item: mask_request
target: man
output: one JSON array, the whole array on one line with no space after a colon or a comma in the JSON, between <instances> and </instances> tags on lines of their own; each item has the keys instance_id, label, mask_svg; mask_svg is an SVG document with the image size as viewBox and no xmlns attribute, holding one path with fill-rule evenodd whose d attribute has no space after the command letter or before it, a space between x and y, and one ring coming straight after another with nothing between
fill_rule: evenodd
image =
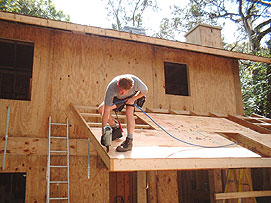
<instances>
[{"instance_id":1,"label":"man","mask_svg":"<svg viewBox=\"0 0 271 203\"><path fill-rule=\"evenodd\" d=\"M147 86L137 77L133 75L129 74L124 74L126 75L121 75L114 78L109 84L106 91L105 99L99 107L99 112L102 116L102 136L104 133L104 128L108 123L113 129L116 128L116 124L114 120L111 115L111 110L117 111L121 111L126 104L127 131L127 136L125 141L121 145L116 148L116 151L121 152L125 152L131 150L133 145L133 137L135 126L134 112L135 104L142 107L144 103L145 99L145 95L147 94L148 90Z\"/></svg>"}]
</instances>

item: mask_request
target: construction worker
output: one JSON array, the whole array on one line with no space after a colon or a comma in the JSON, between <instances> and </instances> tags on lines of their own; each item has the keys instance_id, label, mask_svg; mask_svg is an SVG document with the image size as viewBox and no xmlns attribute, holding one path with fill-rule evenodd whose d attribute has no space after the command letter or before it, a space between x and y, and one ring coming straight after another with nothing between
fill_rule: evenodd
<instances>
[{"instance_id":1,"label":"construction worker","mask_svg":"<svg viewBox=\"0 0 271 203\"><path fill-rule=\"evenodd\" d=\"M138 106L142 107L145 101L145 97L148 91L147 86L137 77L133 75L129 74L124 74L126 75L121 75L114 78L109 84L106 91L104 103L103 101L99 107L99 112L102 116L102 136L104 133L104 127L108 124L112 127L113 131L112 140L122 137L121 132L115 121L111 115L111 110L119 112L126 106L127 130L127 136L125 140L121 145L116 148L116 151L121 152L125 152L131 150L133 145L133 137L135 126L134 111L135 107L134 104L138 105Z\"/></svg>"}]
</instances>

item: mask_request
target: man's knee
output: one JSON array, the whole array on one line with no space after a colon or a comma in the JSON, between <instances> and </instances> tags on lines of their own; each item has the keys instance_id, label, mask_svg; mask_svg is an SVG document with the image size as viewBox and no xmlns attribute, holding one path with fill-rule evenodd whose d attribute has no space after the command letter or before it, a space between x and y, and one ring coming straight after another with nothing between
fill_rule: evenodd
<instances>
[{"instance_id":1,"label":"man's knee","mask_svg":"<svg viewBox=\"0 0 271 203\"><path fill-rule=\"evenodd\" d=\"M127 117L135 115L134 114L134 107L132 106L126 106L126 115Z\"/></svg>"}]
</instances>

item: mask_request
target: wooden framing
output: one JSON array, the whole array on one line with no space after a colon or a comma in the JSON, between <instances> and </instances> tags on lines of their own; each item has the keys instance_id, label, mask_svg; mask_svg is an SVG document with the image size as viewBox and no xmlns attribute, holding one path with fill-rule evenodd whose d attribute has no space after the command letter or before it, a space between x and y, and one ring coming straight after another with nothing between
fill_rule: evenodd
<instances>
[{"instance_id":1,"label":"wooden framing","mask_svg":"<svg viewBox=\"0 0 271 203\"><path fill-rule=\"evenodd\" d=\"M185 43L175 42L127 33L20 15L0 12L0 38L34 43L33 76L31 80L31 101L0 100L0 123L6 123L6 109L10 106L10 123L6 167L2 172L25 172L27 176L26 202L45 202L46 187L39 187L46 184L46 164L48 136L48 117L52 115L53 121L62 123L68 116L70 123L71 181L71 202L110 202L110 173L123 173L125 177L118 184L119 186L124 185L129 173L141 173L137 178L144 177L147 181L133 180L133 199L141 197L143 202L146 198L151 202L178 202L180 187L186 187L186 181L192 180L184 175L182 181L177 177L180 173L198 176L192 179L197 182L208 181L213 184L204 195L214 200L214 194L223 192L214 188L220 186L223 176L223 168L264 168L267 172L271 165L268 151L270 147L269 134L263 134L227 119L227 115L243 115L243 109L238 71L238 59L254 60L270 63L270 59ZM154 119L169 132L189 142L203 145L234 144L231 140L238 141L240 145L217 149L202 149L182 144L172 139L163 132L142 113L136 111L137 128L135 132L134 150L130 153L116 153L114 149L122 140L114 141L108 155L100 144L100 126L100 119L96 109L104 97L104 92L109 81L118 74L130 73L137 75L147 84L149 91L144 107ZM187 64L190 96L176 96L164 93L164 62ZM269 120L258 116L251 118L237 116L248 122L269 130ZM87 154L87 137L91 138L89 164ZM0 136L5 135L5 126L0 124ZM56 127L54 134L63 135L63 131ZM3 148L3 138L0 142L0 155ZM55 141L55 146L61 146L61 142ZM64 192L54 188L53 193ZM70 103L82 105L74 108ZM121 121L125 123L125 117L120 115ZM184 189L191 189L192 183ZM63 177L59 174L53 173L54 176ZM211 173L214 169L218 173ZM55 161L62 163L61 159ZM90 179L87 178L90 171ZM205 177L201 178L202 173Z\"/></svg>"},{"instance_id":2,"label":"wooden framing","mask_svg":"<svg viewBox=\"0 0 271 203\"><path fill-rule=\"evenodd\" d=\"M237 123L244 126L256 131L263 134L271 134L271 130L265 128L250 122L249 122L242 118L232 115L228 115L228 119Z\"/></svg>"},{"instance_id":3,"label":"wooden framing","mask_svg":"<svg viewBox=\"0 0 271 203\"><path fill-rule=\"evenodd\" d=\"M243 149L237 146L233 148L235 156L229 155L231 148L222 147L221 149L217 148L201 149L197 147L185 147L185 144L181 144L176 141L164 137L162 131L157 128L154 130L146 130L142 129L135 132L140 139L135 145L132 152L124 153L115 152L114 148L119 145L119 141L113 143L108 154L105 152L105 148L101 146L99 142L100 138L100 128L89 127L89 125L86 121L80 114L75 105L71 104L74 113L82 127L87 131L96 148L98 153L101 157L110 171L135 171L158 170L173 170L184 169L188 170L195 169L237 168L242 168L247 167L251 168L256 167L271 167L271 158L263 158L250 154L244 155L247 153ZM207 142L202 141L206 138L199 138L195 133L204 134L212 139L216 138L216 142L225 144L229 142L225 141L213 134L207 134L211 132L219 134L230 139L233 138L238 142L258 153L268 157L270 157L271 145L265 146L254 139L254 146L249 145L249 140L245 145L243 140L238 139L236 135L230 136L230 133L219 133L215 132L215 125L220 125L225 126L225 129L236 128L240 131L248 133L248 131L238 125L232 123L223 118L204 118L206 117L176 115L170 119L166 114L156 114L152 113L151 115L159 124L172 133L176 135L172 127L182 126L184 128L183 133L195 138L190 141L195 143L195 140L200 139L202 144L205 143L207 146ZM196 132L193 127L185 126L187 122L191 122L199 128ZM208 131L201 127L201 121L211 126L207 127ZM151 122L144 114L137 113L137 117L146 117L145 121ZM218 155L219 150L226 151L221 153L221 156L214 157L214 150ZM148 139L152 146L150 146L143 141ZM194 153L182 153L187 150ZM148 135L154 137L153 139L147 138ZM250 132L251 136L256 136L256 134ZM205 151L207 156L203 157L204 151ZM179 124L172 121L176 119ZM149 153L154 150L156 154ZM227 157L222 155L227 153ZM236 153L238 149L240 151Z\"/></svg>"},{"instance_id":4,"label":"wooden framing","mask_svg":"<svg viewBox=\"0 0 271 203\"><path fill-rule=\"evenodd\" d=\"M232 52L220 49L200 46L192 44L176 42L171 41L162 39L148 37L129 33L122 32L106 29L99 28L86 26L58 21L51 20L32 17L15 14L12 13L0 12L0 19L5 20L12 21L29 24L46 27L55 28L63 30L67 30L75 32L84 34L84 33L120 39L145 43L162 46L193 51L206 53L221 56L246 60L259 61L257 62L271 63L271 59L269 58L260 57L252 55L242 54L243 53Z\"/></svg>"},{"instance_id":5,"label":"wooden framing","mask_svg":"<svg viewBox=\"0 0 271 203\"><path fill-rule=\"evenodd\" d=\"M237 192L221 193L216 193L215 196L216 200L233 199L241 198L258 197L262 197L271 196L271 191L250 191L246 192Z\"/></svg>"}]
</instances>

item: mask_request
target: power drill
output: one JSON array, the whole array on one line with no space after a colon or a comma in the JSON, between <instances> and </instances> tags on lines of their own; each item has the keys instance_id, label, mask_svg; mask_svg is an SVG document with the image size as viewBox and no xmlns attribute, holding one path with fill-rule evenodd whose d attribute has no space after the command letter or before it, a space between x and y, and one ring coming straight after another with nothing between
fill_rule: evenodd
<instances>
[{"instance_id":1,"label":"power drill","mask_svg":"<svg viewBox=\"0 0 271 203\"><path fill-rule=\"evenodd\" d=\"M110 126L105 126L104 129L104 133L101 138L101 144L107 148L107 152L109 152L109 146L111 145L112 141L112 127Z\"/></svg>"}]
</instances>

